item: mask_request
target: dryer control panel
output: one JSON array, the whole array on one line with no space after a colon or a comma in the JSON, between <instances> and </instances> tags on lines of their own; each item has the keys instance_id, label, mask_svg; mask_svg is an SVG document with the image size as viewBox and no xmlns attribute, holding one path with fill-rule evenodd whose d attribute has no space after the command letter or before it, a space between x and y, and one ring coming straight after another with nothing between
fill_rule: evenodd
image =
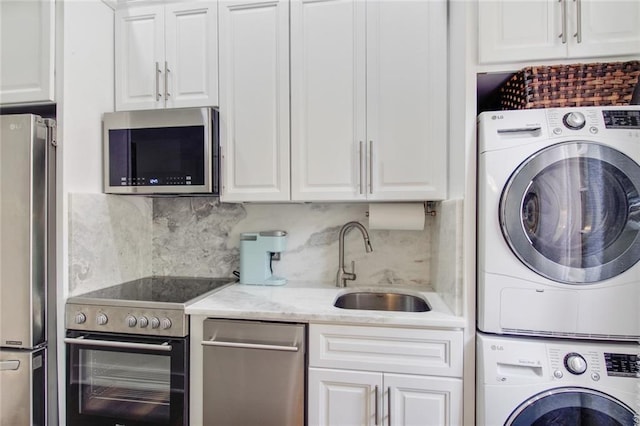
<instances>
[{"instance_id":1,"label":"dryer control panel","mask_svg":"<svg viewBox=\"0 0 640 426\"><path fill-rule=\"evenodd\" d=\"M602 112L606 129L640 129L640 109L636 110L603 110Z\"/></svg>"},{"instance_id":2,"label":"dryer control panel","mask_svg":"<svg viewBox=\"0 0 640 426\"><path fill-rule=\"evenodd\" d=\"M609 353L604 353L607 372L608 376L631 377L636 377L638 370L638 356L631 354Z\"/></svg>"}]
</instances>

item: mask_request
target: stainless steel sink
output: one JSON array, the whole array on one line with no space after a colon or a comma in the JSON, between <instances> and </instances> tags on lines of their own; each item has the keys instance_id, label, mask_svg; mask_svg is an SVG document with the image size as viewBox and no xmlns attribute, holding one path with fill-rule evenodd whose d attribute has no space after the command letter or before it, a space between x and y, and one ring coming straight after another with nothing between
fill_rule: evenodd
<instances>
[{"instance_id":1,"label":"stainless steel sink","mask_svg":"<svg viewBox=\"0 0 640 426\"><path fill-rule=\"evenodd\" d=\"M416 312L424 312L432 310L428 303L423 297L404 293L368 291L359 291L342 294L338 297L333 306L344 309L368 310L391 311Z\"/></svg>"}]
</instances>

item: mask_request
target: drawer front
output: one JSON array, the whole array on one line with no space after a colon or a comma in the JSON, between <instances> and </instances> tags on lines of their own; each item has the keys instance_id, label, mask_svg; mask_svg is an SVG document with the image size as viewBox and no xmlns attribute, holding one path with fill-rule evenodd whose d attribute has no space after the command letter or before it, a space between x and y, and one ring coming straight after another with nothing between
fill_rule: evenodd
<instances>
[{"instance_id":1,"label":"drawer front","mask_svg":"<svg viewBox=\"0 0 640 426\"><path fill-rule=\"evenodd\" d=\"M346 369L456 377L462 377L462 364L463 354L462 345L463 335L461 330L426 330L401 328L367 327L311 324L309 328L310 367L340 368Z\"/></svg>"}]
</instances>

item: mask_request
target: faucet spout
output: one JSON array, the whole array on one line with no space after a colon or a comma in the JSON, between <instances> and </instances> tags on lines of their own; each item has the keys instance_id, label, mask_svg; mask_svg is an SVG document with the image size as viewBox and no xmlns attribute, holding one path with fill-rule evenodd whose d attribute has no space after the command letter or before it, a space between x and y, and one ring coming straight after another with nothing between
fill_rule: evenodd
<instances>
[{"instance_id":1,"label":"faucet spout","mask_svg":"<svg viewBox=\"0 0 640 426\"><path fill-rule=\"evenodd\" d=\"M356 221L351 221L342 226L339 235L339 265L337 273L336 282L336 287L346 287L346 280L356 280L355 267L355 261L352 261L352 272L345 272L344 239L347 232L354 227L360 230L361 233L364 240L365 250L368 254L373 251L368 232L362 224Z\"/></svg>"}]
</instances>

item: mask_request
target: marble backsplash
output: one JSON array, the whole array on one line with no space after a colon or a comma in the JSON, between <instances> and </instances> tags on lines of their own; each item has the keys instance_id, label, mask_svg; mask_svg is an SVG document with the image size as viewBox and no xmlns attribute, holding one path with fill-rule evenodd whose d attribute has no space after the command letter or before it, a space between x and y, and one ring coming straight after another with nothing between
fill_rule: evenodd
<instances>
[{"instance_id":1,"label":"marble backsplash","mask_svg":"<svg viewBox=\"0 0 640 426\"><path fill-rule=\"evenodd\" d=\"M152 239L152 200L144 197L109 196L102 194L69 194L69 237L68 241L69 263L69 289L70 295L78 294L146 276L152 273L151 243Z\"/></svg>"},{"instance_id":2,"label":"marble backsplash","mask_svg":"<svg viewBox=\"0 0 640 426\"><path fill-rule=\"evenodd\" d=\"M334 282L338 263L338 233L344 223L355 220L368 227L367 212L368 204L361 203L311 204L235 204L221 203L215 197L166 197L152 198L96 194L72 194L70 200L70 219L69 258L70 294L76 294L148 275L219 277L232 276L233 271L239 270L239 233L268 230L284 230L288 232L287 248L279 261L273 263L274 274L293 280ZM352 260L356 262L357 280L350 285L382 285L415 286L450 293L447 302L454 310L459 296L458 274L447 276L458 267L458 246L462 242L448 241L450 236L458 238L462 230L450 229L460 225L457 214L462 209L454 202L444 202L442 209L448 217L427 216L423 231L369 230L373 252L366 254L361 234L356 230L350 230L345 239L345 259L349 267ZM445 249L433 248L436 242Z\"/></svg>"}]
</instances>

